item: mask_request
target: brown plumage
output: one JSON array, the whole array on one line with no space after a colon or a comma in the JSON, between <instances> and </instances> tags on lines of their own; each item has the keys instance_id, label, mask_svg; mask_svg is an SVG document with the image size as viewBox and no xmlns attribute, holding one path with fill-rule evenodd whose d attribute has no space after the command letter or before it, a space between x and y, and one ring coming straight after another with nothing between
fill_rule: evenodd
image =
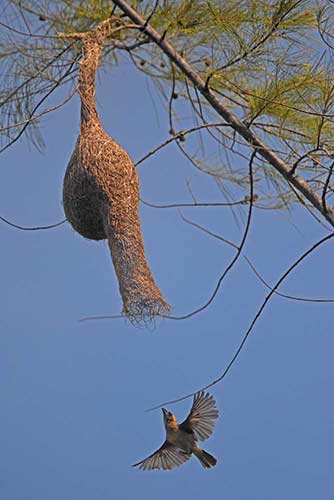
<instances>
[{"instance_id":1,"label":"brown plumage","mask_svg":"<svg viewBox=\"0 0 334 500\"><path fill-rule=\"evenodd\" d=\"M165 301L153 279L145 257L138 213L139 191L137 174L132 161L124 149L103 130L95 107L95 77L105 37L110 33L110 21L104 21L94 30L85 34L79 34L82 44L82 58L79 70L78 92L81 99L81 115L80 132L66 171L63 188L63 201L66 217L74 229L85 238L96 240L107 239L116 273L123 302L123 312L129 317L134 320L165 314L169 311L169 306Z\"/></svg>"},{"instance_id":2,"label":"brown plumage","mask_svg":"<svg viewBox=\"0 0 334 500\"><path fill-rule=\"evenodd\" d=\"M210 468L216 465L217 459L198 446L197 441L204 441L212 434L214 427L214 421L218 416L218 412L215 401L211 395L202 391L195 394L192 407L188 416L183 423L178 424L174 415L166 409L162 408L166 435L165 441L159 449L143 460L133 465L143 470L149 470L158 469L169 470L181 465L189 459L193 453L198 459L204 468Z\"/></svg>"}]
</instances>

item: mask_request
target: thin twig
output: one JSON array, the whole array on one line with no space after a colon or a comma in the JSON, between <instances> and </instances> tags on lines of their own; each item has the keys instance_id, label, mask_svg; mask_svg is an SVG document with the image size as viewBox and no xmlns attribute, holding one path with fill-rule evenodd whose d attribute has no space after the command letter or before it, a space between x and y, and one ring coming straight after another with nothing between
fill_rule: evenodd
<instances>
[{"instance_id":1,"label":"thin twig","mask_svg":"<svg viewBox=\"0 0 334 500\"><path fill-rule=\"evenodd\" d=\"M138 166L151 156L153 155L161 149L165 147L171 143L178 140L181 137L202 129L206 129L212 127L230 127L230 125L225 123L219 122L209 123L200 125L184 130L174 133L173 137L169 138L158 146L153 149L146 154L135 163L136 168Z\"/></svg>"},{"instance_id":2,"label":"thin twig","mask_svg":"<svg viewBox=\"0 0 334 500\"><path fill-rule=\"evenodd\" d=\"M51 225L45 226L27 227L18 225L1 216L0 215L0 220L4 222L10 226L23 231L30 231L45 230L55 228L60 226L67 222L67 218L57 223Z\"/></svg>"},{"instance_id":3,"label":"thin twig","mask_svg":"<svg viewBox=\"0 0 334 500\"><path fill-rule=\"evenodd\" d=\"M205 203L205 202L183 203L178 203L161 205L154 204L146 201L141 198L140 200L144 205L152 208L165 209L175 208L190 207L213 207L224 206L229 207L239 205L244 205L249 203L249 198L245 197L241 200L230 202L209 202ZM254 196L253 199L254 202Z\"/></svg>"},{"instance_id":4,"label":"thin twig","mask_svg":"<svg viewBox=\"0 0 334 500\"><path fill-rule=\"evenodd\" d=\"M23 32L12 27L0 21L0 26L1 26L16 34L23 36L25 36L31 38L54 39L56 39L59 37L56 35L41 35L30 33Z\"/></svg>"},{"instance_id":5,"label":"thin twig","mask_svg":"<svg viewBox=\"0 0 334 500\"><path fill-rule=\"evenodd\" d=\"M30 117L25 120L0 128L0 133L23 125L29 124L32 122L37 120L43 116L58 109L62 107L70 101L75 94L76 93L76 89L74 88L70 93L67 98L60 103L51 107L47 109L46 109L40 113Z\"/></svg>"},{"instance_id":6,"label":"thin twig","mask_svg":"<svg viewBox=\"0 0 334 500\"><path fill-rule=\"evenodd\" d=\"M251 155L249 162L250 196L250 200L247 219L242 239L240 244L237 250L235 255L224 271L221 275L214 290L205 304L194 310L189 313L179 316L174 316L168 315L169 319L174 320L184 320L194 316L201 312L210 306L214 300L221 286L223 281L227 275L232 269L236 263L240 256L246 241L248 234L252 215L253 205L253 191L254 187L253 172L253 162L256 155L256 150L254 150Z\"/></svg>"},{"instance_id":7,"label":"thin twig","mask_svg":"<svg viewBox=\"0 0 334 500\"><path fill-rule=\"evenodd\" d=\"M330 166L326 180L324 186L322 196L323 209L326 211L328 210L326 200L327 191L328 189L330 180L332 176L334 165L334 161L333 161Z\"/></svg>"},{"instance_id":8,"label":"thin twig","mask_svg":"<svg viewBox=\"0 0 334 500\"><path fill-rule=\"evenodd\" d=\"M182 216L182 218L187 224L191 225L196 228L214 238L236 249L240 248L236 244L218 234L211 231L201 225L190 220ZM296 301L312 303L334 303L334 299L322 298L310 298L297 296L286 294L281 292L276 289L274 293L280 297ZM247 255L243 255L244 259L259 280L264 286L270 290L273 290L273 286L272 288L261 275Z\"/></svg>"}]
</instances>

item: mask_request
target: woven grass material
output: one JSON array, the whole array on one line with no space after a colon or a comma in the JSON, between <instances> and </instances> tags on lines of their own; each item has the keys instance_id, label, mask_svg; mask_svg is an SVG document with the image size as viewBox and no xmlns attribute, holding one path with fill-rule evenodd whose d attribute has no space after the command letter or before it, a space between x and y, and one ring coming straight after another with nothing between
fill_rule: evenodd
<instances>
[{"instance_id":1,"label":"woven grass material","mask_svg":"<svg viewBox=\"0 0 334 500\"><path fill-rule=\"evenodd\" d=\"M123 313L134 321L146 320L158 316L165 315L170 309L154 281L145 257L138 213L139 194L138 177L132 161L123 148L112 139L102 128L95 106L95 77L104 40L109 31L109 25L102 22L99 27L85 36L81 36L83 56L79 68L78 90L81 100L81 117L80 132L66 171L63 187L63 201L66 217L74 229L85 238L96 240L107 239L118 281L123 304Z\"/></svg>"}]
</instances>

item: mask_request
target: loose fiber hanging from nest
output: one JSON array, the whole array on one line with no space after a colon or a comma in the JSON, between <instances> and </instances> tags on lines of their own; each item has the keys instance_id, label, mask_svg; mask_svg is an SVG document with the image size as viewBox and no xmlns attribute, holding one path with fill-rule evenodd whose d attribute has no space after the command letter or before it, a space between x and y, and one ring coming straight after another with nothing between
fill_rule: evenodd
<instances>
[{"instance_id":1,"label":"loose fiber hanging from nest","mask_svg":"<svg viewBox=\"0 0 334 500\"><path fill-rule=\"evenodd\" d=\"M95 78L101 52L106 37L110 32L110 20L103 22L95 29L87 33L68 35L80 39L82 44L82 57L79 68L78 89L81 100L81 115L80 132L66 171L63 188L63 201L66 217L74 229L85 238L96 240L107 239L118 281L123 303L123 313L134 321L165 314L170 310L154 281L145 257L138 213L139 191L137 174L132 161L122 147L118 144L103 130L95 105Z\"/></svg>"}]
</instances>

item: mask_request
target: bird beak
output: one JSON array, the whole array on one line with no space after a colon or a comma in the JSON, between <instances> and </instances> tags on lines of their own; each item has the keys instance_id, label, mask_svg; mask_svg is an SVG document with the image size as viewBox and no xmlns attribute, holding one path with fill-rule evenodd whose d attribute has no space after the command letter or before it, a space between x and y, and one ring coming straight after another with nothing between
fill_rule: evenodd
<instances>
[{"instance_id":1,"label":"bird beak","mask_svg":"<svg viewBox=\"0 0 334 500\"><path fill-rule=\"evenodd\" d=\"M167 412L167 410L165 408L161 408L162 411L165 416Z\"/></svg>"}]
</instances>

